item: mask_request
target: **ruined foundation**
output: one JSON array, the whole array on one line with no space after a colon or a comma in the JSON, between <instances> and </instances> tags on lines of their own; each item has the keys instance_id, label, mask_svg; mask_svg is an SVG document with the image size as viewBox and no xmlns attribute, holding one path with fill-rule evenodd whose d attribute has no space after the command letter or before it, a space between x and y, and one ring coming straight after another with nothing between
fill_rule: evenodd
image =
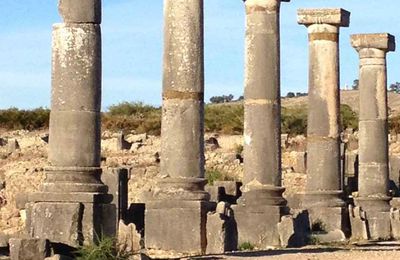
<instances>
[{"instance_id":1,"label":"ruined foundation","mask_svg":"<svg viewBox=\"0 0 400 260\"><path fill-rule=\"evenodd\" d=\"M395 40L393 36L389 34L360 34L351 36L351 44L358 52L360 56L360 106L359 139L359 182L358 197L355 198L355 204L363 210L366 215L368 234L371 239L388 239L391 237L390 214L389 193L389 171L388 138L387 83L386 58L386 53L395 50Z\"/></svg>"},{"instance_id":2,"label":"ruined foundation","mask_svg":"<svg viewBox=\"0 0 400 260\"><path fill-rule=\"evenodd\" d=\"M85 1L85 5L76 5L75 1L60 0L59 9L65 23L57 24L53 26L52 85L52 96L50 122L49 147L49 165L46 169L46 178L40 193L29 194L27 208L27 231L32 237L48 239L52 242L61 243L71 246L77 246L95 241L103 235L114 236L116 227L115 206L110 204L112 197L106 194L108 188L100 180L101 171L100 164L100 142L101 72L101 0Z\"/></svg>"},{"instance_id":3,"label":"ruined foundation","mask_svg":"<svg viewBox=\"0 0 400 260\"><path fill-rule=\"evenodd\" d=\"M327 233L339 230L347 233L348 226L345 202L342 200L340 158L340 130L339 63L339 27L349 27L350 13L342 9L299 9L298 14L298 23L304 25L308 28L309 40L309 62L309 102L307 136L307 177L306 190L302 197L301 207L309 211L312 231L323 233Z\"/></svg>"}]
</instances>

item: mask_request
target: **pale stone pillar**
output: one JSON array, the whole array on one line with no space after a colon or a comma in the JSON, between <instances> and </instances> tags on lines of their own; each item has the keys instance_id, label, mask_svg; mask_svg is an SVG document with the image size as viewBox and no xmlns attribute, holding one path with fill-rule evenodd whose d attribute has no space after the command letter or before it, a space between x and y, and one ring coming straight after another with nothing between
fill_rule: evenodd
<instances>
[{"instance_id":1,"label":"pale stone pillar","mask_svg":"<svg viewBox=\"0 0 400 260\"><path fill-rule=\"evenodd\" d=\"M280 220L286 201L282 196L284 190L281 186L281 131L280 74L280 8L281 2L290 2L287 0L245 0L246 18L245 65L244 120L244 185L242 189L243 193L235 210L235 216L238 227L239 243L249 242L260 248L280 245L277 224Z\"/></svg>"},{"instance_id":2,"label":"pale stone pillar","mask_svg":"<svg viewBox=\"0 0 400 260\"><path fill-rule=\"evenodd\" d=\"M152 249L171 250L189 253L204 253L206 248L205 230L206 226L206 216L209 205L209 194L204 191L204 186L207 182L204 178L204 43L203 34L203 0L164 0L164 30L163 95L161 137L161 177L146 204L146 211L145 215L146 227L145 231L146 247Z\"/></svg>"},{"instance_id":3,"label":"pale stone pillar","mask_svg":"<svg viewBox=\"0 0 400 260\"><path fill-rule=\"evenodd\" d=\"M46 169L46 178L40 193L29 194L27 229L31 236L48 239L52 242L62 243L72 246L91 243L97 239L99 234L114 236L116 227L115 206L110 204L111 198L106 193L108 188L100 180L101 171L100 164L101 119L100 111L101 105L101 0L59 0L59 11L64 23L55 24L53 28L52 65L52 96L50 122L49 147L49 165Z\"/></svg>"},{"instance_id":4,"label":"pale stone pillar","mask_svg":"<svg viewBox=\"0 0 400 260\"><path fill-rule=\"evenodd\" d=\"M100 24L92 23L85 23L69 22L54 25L53 30L52 94L49 141L49 157L50 167L46 168L47 176L44 185L44 190L48 192L104 192L106 187L100 181L101 170L100 165L101 121L100 113L101 105L101 41Z\"/></svg>"},{"instance_id":5,"label":"pale stone pillar","mask_svg":"<svg viewBox=\"0 0 400 260\"><path fill-rule=\"evenodd\" d=\"M309 78L307 144L307 177L306 190L302 200L302 207L308 209L312 223L323 226L326 231L340 230L344 229L343 217L345 208L341 195L340 148L340 116L339 49L339 27L349 27L350 13L342 9L299 9L298 14L298 23L304 25L308 28L309 42Z\"/></svg>"},{"instance_id":6,"label":"pale stone pillar","mask_svg":"<svg viewBox=\"0 0 400 260\"><path fill-rule=\"evenodd\" d=\"M360 34L351 36L351 41L352 45L358 52L360 56L360 74L359 78L360 82L359 86L360 100L359 133L359 185L358 196L355 201L367 214L369 232L372 239L386 239L390 238L390 222L389 213L390 209L388 192L389 184L388 153L388 120L387 97L387 86L386 53L395 50L395 37L389 34L384 33L382 34Z\"/></svg>"}]
</instances>

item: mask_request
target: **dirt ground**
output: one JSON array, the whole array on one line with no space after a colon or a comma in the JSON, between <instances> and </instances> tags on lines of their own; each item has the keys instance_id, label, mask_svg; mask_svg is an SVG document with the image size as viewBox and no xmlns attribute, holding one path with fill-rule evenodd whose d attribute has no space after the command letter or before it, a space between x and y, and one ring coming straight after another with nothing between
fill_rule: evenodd
<instances>
[{"instance_id":1,"label":"dirt ground","mask_svg":"<svg viewBox=\"0 0 400 260\"><path fill-rule=\"evenodd\" d=\"M224 255L220 255L199 257L185 258L188 259L233 259L231 260L240 259L262 259L285 260L343 260L351 259L352 260L389 260L400 259L400 242L381 242L379 243L373 243L358 245L330 247L322 246L311 246L298 249L271 250L267 251L247 252L241 252Z\"/></svg>"}]
</instances>

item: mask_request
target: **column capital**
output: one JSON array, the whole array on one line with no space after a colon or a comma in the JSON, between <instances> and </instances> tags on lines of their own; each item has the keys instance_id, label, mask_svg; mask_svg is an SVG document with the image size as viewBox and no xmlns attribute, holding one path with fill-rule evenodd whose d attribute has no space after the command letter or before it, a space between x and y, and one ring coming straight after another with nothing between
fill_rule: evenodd
<instances>
[{"instance_id":1,"label":"column capital","mask_svg":"<svg viewBox=\"0 0 400 260\"><path fill-rule=\"evenodd\" d=\"M395 51L396 45L394 36L388 33L373 33L371 34L357 34L351 35L351 43L352 47L356 49L358 51L365 48L370 49L378 49L386 52Z\"/></svg>"},{"instance_id":2,"label":"column capital","mask_svg":"<svg viewBox=\"0 0 400 260\"><path fill-rule=\"evenodd\" d=\"M348 27L350 23L350 12L340 8L330 8L328 9L298 9L298 23L303 25L308 26L315 24L326 24L333 25L339 27Z\"/></svg>"},{"instance_id":3,"label":"column capital","mask_svg":"<svg viewBox=\"0 0 400 260\"><path fill-rule=\"evenodd\" d=\"M243 0L245 4L247 13L250 13L258 11L268 11L270 12L277 11L279 7L281 2L290 2L290 0Z\"/></svg>"}]
</instances>

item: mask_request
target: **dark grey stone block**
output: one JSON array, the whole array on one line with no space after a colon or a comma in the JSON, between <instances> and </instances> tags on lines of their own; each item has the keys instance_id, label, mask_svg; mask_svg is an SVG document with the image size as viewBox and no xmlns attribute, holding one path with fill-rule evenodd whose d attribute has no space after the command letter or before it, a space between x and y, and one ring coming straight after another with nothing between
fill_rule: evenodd
<instances>
[{"instance_id":1,"label":"dark grey stone block","mask_svg":"<svg viewBox=\"0 0 400 260\"><path fill-rule=\"evenodd\" d=\"M50 255L50 245L48 240L43 239L21 238L12 238L9 240L10 246L10 260L43 260Z\"/></svg>"}]
</instances>

